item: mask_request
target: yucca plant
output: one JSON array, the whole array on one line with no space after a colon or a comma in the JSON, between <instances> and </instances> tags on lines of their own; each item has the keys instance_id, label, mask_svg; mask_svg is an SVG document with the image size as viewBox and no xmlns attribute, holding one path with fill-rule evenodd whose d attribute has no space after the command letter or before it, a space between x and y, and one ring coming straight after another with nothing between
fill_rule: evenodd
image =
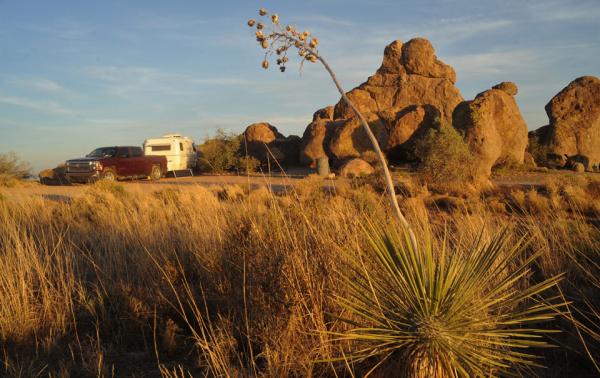
<instances>
[{"instance_id":1,"label":"yucca plant","mask_svg":"<svg viewBox=\"0 0 600 378\"><path fill-rule=\"evenodd\" d=\"M481 236L468 248L455 247L451 254L446 242L435 248L426 235L421 245L413 244L407 232L397 228L378 228L371 226L366 231L370 249L349 256L347 266L339 272L345 293L335 298L345 311L342 321L351 326L347 332L330 333L335 342L351 346L339 360L370 363L367 375L379 368L386 373L408 377L444 377L491 376L519 374L519 368L542 366L533 349L550 346L544 339L544 334L553 331L542 328L539 324L553 319L563 306L558 296L542 298L560 280L558 276L530 285L530 266L539 255L524 256L524 241L509 242L509 232L503 232L486 243Z\"/></svg>"},{"instance_id":2,"label":"yucca plant","mask_svg":"<svg viewBox=\"0 0 600 378\"><path fill-rule=\"evenodd\" d=\"M567 282L579 302L568 308L568 318L576 328L577 333L583 347L583 351L590 360L596 371L600 374L600 301L597 294L600 292L600 248L590 250L586 252L574 247L572 250L566 250L566 253L575 270L579 274L576 276L584 282Z\"/></svg>"}]
</instances>

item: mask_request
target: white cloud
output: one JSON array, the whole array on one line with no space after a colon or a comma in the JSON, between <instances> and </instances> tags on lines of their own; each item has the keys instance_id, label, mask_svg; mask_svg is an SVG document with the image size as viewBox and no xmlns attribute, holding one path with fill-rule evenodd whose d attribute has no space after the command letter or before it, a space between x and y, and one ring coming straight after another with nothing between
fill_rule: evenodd
<instances>
[{"instance_id":1,"label":"white cloud","mask_svg":"<svg viewBox=\"0 0 600 378\"><path fill-rule=\"evenodd\" d=\"M467 76L471 78L476 76L502 74L503 73L509 75L516 71L523 72L529 70L536 69L539 56L530 50L510 50L508 51L499 51L460 55L454 56L446 56L445 61L454 67L457 72L461 75Z\"/></svg>"},{"instance_id":2,"label":"white cloud","mask_svg":"<svg viewBox=\"0 0 600 378\"><path fill-rule=\"evenodd\" d=\"M56 38L62 39L73 40L81 39L87 37L94 30L89 26L77 21L62 19L46 25L34 24L23 25L23 29L39 33Z\"/></svg>"},{"instance_id":3,"label":"white cloud","mask_svg":"<svg viewBox=\"0 0 600 378\"><path fill-rule=\"evenodd\" d=\"M50 114L59 115L73 115L74 113L72 110L68 109L57 103L52 101L41 101L18 97L6 96L0 95L0 103L15 106L32 110L39 112Z\"/></svg>"},{"instance_id":4,"label":"white cloud","mask_svg":"<svg viewBox=\"0 0 600 378\"><path fill-rule=\"evenodd\" d=\"M318 15L300 15L302 16L290 17L289 19L290 23L307 24L317 24L327 26L337 26L348 27L355 26L357 23L347 20L328 16Z\"/></svg>"},{"instance_id":5,"label":"white cloud","mask_svg":"<svg viewBox=\"0 0 600 378\"><path fill-rule=\"evenodd\" d=\"M206 85L226 86L237 85L248 85L252 83L252 81L243 78L235 77L217 77L213 78L196 78L188 80L192 83Z\"/></svg>"},{"instance_id":6,"label":"white cloud","mask_svg":"<svg viewBox=\"0 0 600 378\"><path fill-rule=\"evenodd\" d=\"M83 69L83 73L89 77L103 83L106 86L108 93L119 96L127 96L133 93L142 93L146 94L150 93L166 95L195 95L206 86L224 86L247 85L253 82L246 79L235 76L209 77L197 77L183 73L173 72L162 70L157 68L140 66L91 66Z\"/></svg>"},{"instance_id":7,"label":"white cloud","mask_svg":"<svg viewBox=\"0 0 600 378\"><path fill-rule=\"evenodd\" d=\"M574 2L565 2L555 1L551 2L547 1L531 4L531 17L535 20L547 22L560 21L595 21L597 22L600 17L600 2L594 1L582 2L578 4Z\"/></svg>"},{"instance_id":8,"label":"white cloud","mask_svg":"<svg viewBox=\"0 0 600 378\"><path fill-rule=\"evenodd\" d=\"M16 78L9 81L20 86L27 87L40 92L55 93L64 93L68 91L65 88L55 81L44 78Z\"/></svg>"},{"instance_id":9,"label":"white cloud","mask_svg":"<svg viewBox=\"0 0 600 378\"><path fill-rule=\"evenodd\" d=\"M403 37L409 39L415 37L425 37L431 40L436 44L449 44L454 43L468 39L483 33L487 33L510 27L515 22L507 19L478 19L463 17L437 20L434 22L422 23L418 25L409 25L401 28L395 27L388 27L379 29L388 31L367 39L368 43L378 46L385 45L398 38Z\"/></svg>"}]
</instances>

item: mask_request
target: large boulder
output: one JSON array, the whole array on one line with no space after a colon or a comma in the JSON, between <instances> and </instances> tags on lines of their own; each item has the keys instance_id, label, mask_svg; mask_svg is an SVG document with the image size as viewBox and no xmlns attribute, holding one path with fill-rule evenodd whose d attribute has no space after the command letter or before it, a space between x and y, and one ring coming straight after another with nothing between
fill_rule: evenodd
<instances>
[{"instance_id":1,"label":"large boulder","mask_svg":"<svg viewBox=\"0 0 600 378\"><path fill-rule=\"evenodd\" d=\"M496 89L501 90L515 97L518 93L518 88L515 83L511 82L502 82L498 84L493 86L492 89Z\"/></svg>"},{"instance_id":2,"label":"large boulder","mask_svg":"<svg viewBox=\"0 0 600 378\"><path fill-rule=\"evenodd\" d=\"M244 132L244 137L248 143L254 143L254 142L267 144L272 142L279 138L280 139L284 138L284 136L278 132L277 128L270 124L265 122L255 123L248 126Z\"/></svg>"},{"instance_id":3,"label":"large boulder","mask_svg":"<svg viewBox=\"0 0 600 378\"><path fill-rule=\"evenodd\" d=\"M367 117L381 146L385 150L392 161L405 157L415 138L433 125L436 118L450 122L452 118L452 111L463 99L455 85L456 75L453 69L438 59L430 42L421 38L415 38L404 44L398 40L391 43L385 49L382 63L379 69L362 84L348 92L347 96L361 113ZM315 159L326 153L335 164L339 164L349 158L362 157L367 153L372 153L370 142L356 121L357 116L342 98L332 109L318 111L304 134L301 155L301 162L312 165Z\"/></svg>"},{"instance_id":4,"label":"large boulder","mask_svg":"<svg viewBox=\"0 0 600 378\"><path fill-rule=\"evenodd\" d=\"M550 121L547 141L550 153L556 156L559 160L566 161L575 156L583 157L586 161L585 168L590 169L600 164L600 79L592 76L584 76L573 81L559 93L551 99L545 108Z\"/></svg>"},{"instance_id":5,"label":"large boulder","mask_svg":"<svg viewBox=\"0 0 600 378\"><path fill-rule=\"evenodd\" d=\"M313 120L306 128L303 135L300 148L300 163L314 167L318 158L325 157L329 154L326 151L326 146L328 146L331 135L335 125L330 123L333 117L333 105L314 112Z\"/></svg>"},{"instance_id":6,"label":"large boulder","mask_svg":"<svg viewBox=\"0 0 600 378\"><path fill-rule=\"evenodd\" d=\"M487 90L477 95L474 100L461 103L455 110L453 116L453 126L464 134L470 149L476 156L478 176L487 177L491 174L491 170L494 165L501 162L508 162L520 164L524 163L524 156L528 140L527 126L522 116L512 93L516 93L516 86L512 83L505 88Z\"/></svg>"},{"instance_id":7,"label":"large boulder","mask_svg":"<svg viewBox=\"0 0 600 378\"><path fill-rule=\"evenodd\" d=\"M44 185L66 185L70 183L66 176L65 165L61 164L56 167L52 169L47 169L43 170L38 174L40 183Z\"/></svg>"},{"instance_id":8,"label":"large boulder","mask_svg":"<svg viewBox=\"0 0 600 378\"><path fill-rule=\"evenodd\" d=\"M365 154L373 150L371 141L366 132L357 118L349 118L335 124L329 143L329 150L335 161L341 161L352 158L364 157ZM387 145L387 131L385 126L378 116L371 113L365 113L370 127L378 142L382 146Z\"/></svg>"},{"instance_id":9,"label":"large boulder","mask_svg":"<svg viewBox=\"0 0 600 378\"><path fill-rule=\"evenodd\" d=\"M242 150L248 155L254 157L263 163L274 159L282 165L294 165L298 163L301 140L298 136L293 135L286 137L278 131L276 127L265 122L250 124L243 133Z\"/></svg>"},{"instance_id":10,"label":"large boulder","mask_svg":"<svg viewBox=\"0 0 600 378\"><path fill-rule=\"evenodd\" d=\"M373 174L376 170L369 163L359 158L355 158L349 160L342 165L340 169L340 176L347 178L359 177Z\"/></svg>"}]
</instances>

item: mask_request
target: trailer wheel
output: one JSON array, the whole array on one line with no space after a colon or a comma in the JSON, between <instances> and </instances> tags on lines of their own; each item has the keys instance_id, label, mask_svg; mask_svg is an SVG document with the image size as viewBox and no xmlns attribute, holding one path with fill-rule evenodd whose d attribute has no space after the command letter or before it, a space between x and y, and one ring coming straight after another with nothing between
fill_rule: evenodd
<instances>
[{"instance_id":1,"label":"trailer wheel","mask_svg":"<svg viewBox=\"0 0 600 378\"><path fill-rule=\"evenodd\" d=\"M153 166L150 174L150 178L154 181L158 181L162 177L162 173L160 167L158 166Z\"/></svg>"},{"instance_id":2,"label":"trailer wheel","mask_svg":"<svg viewBox=\"0 0 600 378\"><path fill-rule=\"evenodd\" d=\"M115 181L117 178L116 174L114 170L109 168L110 169L105 169L102 174L102 179L108 181Z\"/></svg>"}]
</instances>

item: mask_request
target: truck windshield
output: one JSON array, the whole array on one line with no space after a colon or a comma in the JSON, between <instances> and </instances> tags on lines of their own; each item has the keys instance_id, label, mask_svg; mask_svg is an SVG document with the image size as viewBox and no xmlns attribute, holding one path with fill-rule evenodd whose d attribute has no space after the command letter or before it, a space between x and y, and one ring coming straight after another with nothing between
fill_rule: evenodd
<instances>
[{"instance_id":1,"label":"truck windshield","mask_svg":"<svg viewBox=\"0 0 600 378\"><path fill-rule=\"evenodd\" d=\"M89 155L88 153L87 157L114 157L116 154L116 148L112 147L106 147L102 148L100 148L93 150Z\"/></svg>"}]
</instances>

